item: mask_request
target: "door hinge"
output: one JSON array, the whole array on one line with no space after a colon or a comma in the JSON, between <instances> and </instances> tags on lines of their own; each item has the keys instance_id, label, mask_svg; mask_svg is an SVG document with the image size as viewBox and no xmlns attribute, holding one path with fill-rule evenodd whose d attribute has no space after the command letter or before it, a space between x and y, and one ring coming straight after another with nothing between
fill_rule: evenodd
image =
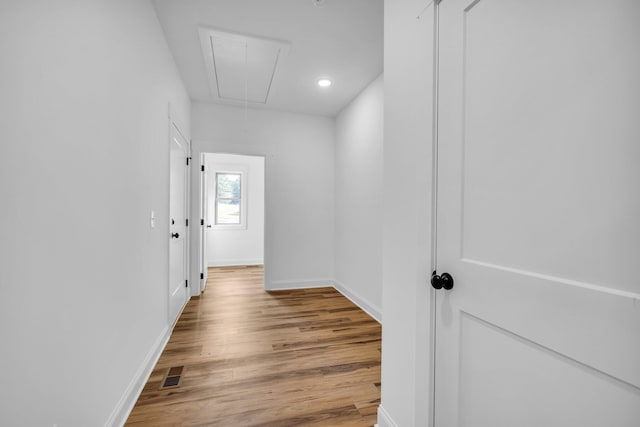
<instances>
[{"instance_id":1,"label":"door hinge","mask_svg":"<svg viewBox=\"0 0 640 427\"><path fill-rule=\"evenodd\" d=\"M204 225L204 219L201 219L200 224L200 225Z\"/></svg>"},{"instance_id":2,"label":"door hinge","mask_svg":"<svg viewBox=\"0 0 640 427\"><path fill-rule=\"evenodd\" d=\"M204 172L205 170L205 166L203 165L201 165L201 171Z\"/></svg>"},{"instance_id":3,"label":"door hinge","mask_svg":"<svg viewBox=\"0 0 640 427\"><path fill-rule=\"evenodd\" d=\"M188 280L185 280L185 287L188 287Z\"/></svg>"},{"instance_id":4,"label":"door hinge","mask_svg":"<svg viewBox=\"0 0 640 427\"><path fill-rule=\"evenodd\" d=\"M204 279L204 273L200 273L200 279Z\"/></svg>"},{"instance_id":5,"label":"door hinge","mask_svg":"<svg viewBox=\"0 0 640 427\"><path fill-rule=\"evenodd\" d=\"M189 219L185 219L186 227L190 226L189 225Z\"/></svg>"},{"instance_id":6,"label":"door hinge","mask_svg":"<svg viewBox=\"0 0 640 427\"><path fill-rule=\"evenodd\" d=\"M190 164L190 160L193 158L191 157L186 157L186 165L189 166Z\"/></svg>"}]
</instances>

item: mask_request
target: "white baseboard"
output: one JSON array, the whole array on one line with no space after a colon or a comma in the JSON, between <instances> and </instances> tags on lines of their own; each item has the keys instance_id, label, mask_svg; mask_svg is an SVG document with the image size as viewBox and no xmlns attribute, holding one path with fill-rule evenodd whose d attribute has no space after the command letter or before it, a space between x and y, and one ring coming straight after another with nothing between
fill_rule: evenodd
<instances>
[{"instance_id":1,"label":"white baseboard","mask_svg":"<svg viewBox=\"0 0 640 427\"><path fill-rule=\"evenodd\" d=\"M398 427L386 410L383 407L381 403L378 408L377 415L378 413L378 423L375 425L378 427Z\"/></svg>"},{"instance_id":2,"label":"white baseboard","mask_svg":"<svg viewBox=\"0 0 640 427\"><path fill-rule=\"evenodd\" d=\"M333 284L335 289L351 301L368 314L373 318L379 323L382 324L382 310L374 305L364 298L354 292L340 282L334 279Z\"/></svg>"},{"instance_id":3,"label":"white baseboard","mask_svg":"<svg viewBox=\"0 0 640 427\"><path fill-rule=\"evenodd\" d=\"M208 267L214 267L235 266L242 266L263 265L265 260L261 259L224 259L222 260L208 261Z\"/></svg>"},{"instance_id":4,"label":"white baseboard","mask_svg":"<svg viewBox=\"0 0 640 427\"><path fill-rule=\"evenodd\" d=\"M105 425L109 427L115 427L124 425L147 381L171 336L172 328L166 327L158 337L136 373L134 377L116 405Z\"/></svg>"},{"instance_id":5,"label":"white baseboard","mask_svg":"<svg viewBox=\"0 0 640 427\"><path fill-rule=\"evenodd\" d=\"M284 290L307 289L313 288L330 287L334 287L334 281L331 279L313 279L309 280L290 280L272 281L264 287L269 291Z\"/></svg>"}]
</instances>

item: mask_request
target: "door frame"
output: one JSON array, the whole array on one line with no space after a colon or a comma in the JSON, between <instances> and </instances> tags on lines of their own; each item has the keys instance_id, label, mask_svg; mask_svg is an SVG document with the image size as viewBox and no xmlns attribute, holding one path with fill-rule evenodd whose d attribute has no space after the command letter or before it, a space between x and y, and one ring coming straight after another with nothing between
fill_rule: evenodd
<instances>
[{"instance_id":1,"label":"door frame","mask_svg":"<svg viewBox=\"0 0 640 427\"><path fill-rule=\"evenodd\" d=\"M250 152L212 151L202 151L200 154L200 171L199 178L200 184L199 191L200 197L199 204L199 209L202 214L201 219L205 220L204 212L207 210L208 196L204 191L206 186L205 180L207 172L205 162L205 156L208 154L222 154L257 157L263 158L264 167L263 180L263 191L264 203L262 216L264 224L263 229L263 287L267 290L267 284L270 283L269 278L270 277L268 243L269 233L268 228L269 224L268 219L269 194L268 171L269 166L268 162L269 156L266 154L257 154ZM201 244L197 246L199 251L198 256L200 260L200 267L203 268L200 272L206 278L207 276L208 262L206 258L206 239L207 227L206 224L201 225L200 234ZM201 284L201 292L204 290L205 286Z\"/></svg>"},{"instance_id":2,"label":"door frame","mask_svg":"<svg viewBox=\"0 0 640 427\"><path fill-rule=\"evenodd\" d=\"M433 5L433 83L432 130L432 178L431 199L432 203L431 218L431 272L437 272L437 247L438 179L438 172L439 160L438 156L439 84L439 7L442 0L434 0ZM436 355L437 305L436 290L428 283L429 289L430 316L429 329L429 382L428 387L429 427L435 426L436 368Z\"/></svg>"}]
</instances>

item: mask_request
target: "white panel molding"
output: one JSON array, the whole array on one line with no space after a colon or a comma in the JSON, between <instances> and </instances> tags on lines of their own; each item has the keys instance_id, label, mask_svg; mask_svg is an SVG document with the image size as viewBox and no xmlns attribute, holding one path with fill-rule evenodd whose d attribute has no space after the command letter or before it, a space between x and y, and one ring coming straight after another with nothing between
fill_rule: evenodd
<instances>
[{"instance_id":1,"label":"white panel molding","mask_svg":"<svg viewBox=\"0 0 640 427\"><path fill-rule=\"evenodd\" d=\"M265 260L261 259L224 259L222 260L208 261L208 267L215 267L236 266L246 266L263 265Z\"/></svg>"},{"instance_id":2,"label":"white panel molding","mask_svg":"<svg viewBox=\"0 0 640 427\"><path fill-rule=\"evenodd\" d=\"M567 285L590 290L595 292L599 292L609 294L620 297L627 298L634 300L640 300L640 294L610 287L573 280L551 275L536 272L528 271L524 269L510 267L472 259L463 257L462 256L461 261L467 263L489 268L539 279L561 283Z\"/></svg>"},{"instance_id":3,"label":"white panel molding","mask_svg":"<svg viewBox=\"0 0 640 427\"><path fill-rule=\"evenodd\" d=\"M335 288L333 279L311 279L307 280L280 280L272 281L265 285L265 289L270 291L285 290L306 289L326 287L333 287Z\"/></svg>"},{"instance_id":4,"label":"white panel molding","mask_svg":"<svg viewBox=\"0 0 640 427\"><path fill-rule=\"evenodd\" d=\"M334 288L344 296L350 300L356 305L368 314L379 323L382 324L382 310L358 294L354 292L349 288L339 281L335 280L334 279L333 284Z\"/></svg>"},{"instance_id":5,"label":"white panel molding","mask_svg":"<svg viewBox=\"0 0 640 427\"><path fill-rule=\"evenodd\" d=\"M172 328L166 327L158 337L136 373L115 407L105 424L107 427L123 426L125 423L154 368L171 336Z\"/></svg>"},{"instance_id":6,"label":"white panel molding","mask_svg":"<svg viewBox=\"0 0 640 427\"><path fill-rule=\"evenodd\" d=\"M398 425L396 424L388 413L381 404L378 408L378 423L375 425L378 427L398 427Z\"/></svg>"}]
</instances>

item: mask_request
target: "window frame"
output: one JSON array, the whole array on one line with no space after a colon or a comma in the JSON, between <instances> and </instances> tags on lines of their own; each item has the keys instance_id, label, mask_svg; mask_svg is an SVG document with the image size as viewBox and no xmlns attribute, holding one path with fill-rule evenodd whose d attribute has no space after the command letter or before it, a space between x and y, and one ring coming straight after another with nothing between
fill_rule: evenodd
<instances>
[{"instance_id":1,"label":"window frame","mask_svg":"<svg viewBox=\"0 0 640 427\"><path fill-rule=\"evenodd\" d=\"M217 230L247 230L247 210L248 201L246 196L247 194L247 170L243 167L222 167L220 168L214 168L212 176L213 183L212 184L213 192L212 196L213 208L213 214L212 229ZM240 213L240 224L218 224L218 200L238 200ZM218 175L240 175L240 198L218 197Z\"/></svg>"}]
</instances>

